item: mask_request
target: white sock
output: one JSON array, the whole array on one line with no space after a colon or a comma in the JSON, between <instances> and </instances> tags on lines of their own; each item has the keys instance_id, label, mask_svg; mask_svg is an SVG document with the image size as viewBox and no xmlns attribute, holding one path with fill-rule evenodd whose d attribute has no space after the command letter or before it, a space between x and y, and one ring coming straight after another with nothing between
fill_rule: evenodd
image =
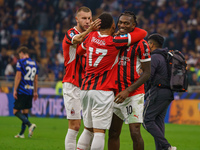
<instances>
[{"instance_id":1,"label":"white sock","mask_svg":"<svg viewBox=\"0 0 200 150\"><path fill-rule=\"evenodd\" d=\"M94 136L91 147L91 150L104 150L105 138L105 133L101 133L97 132L99 133L94 133Z\"/></svg>"},{"instance_id":2,"label":"white sock","mask_svg":"<svg viewBox=\"0 0 200 150\"><path fill-rule=\"evenodd\" d=\"M65 138L65 150L75 150L76 148L76 138L78 133L79 132L71 129L68 129L68 131Z\"/></svg>"},{"instance_id":3,"label":"white sock","mask_svg":"<svg viewBox=\"0 0 200 150\"><path fill-rule=\"evenodd\" d=\"M94 136L93 132L88 131L90 130L85 129L84 130L79 138L77 146L77 150L81 149L82 150L88 150L88 149L90 146L91 142L93 138L93 134Z\"/></svg>"}]
</instances>

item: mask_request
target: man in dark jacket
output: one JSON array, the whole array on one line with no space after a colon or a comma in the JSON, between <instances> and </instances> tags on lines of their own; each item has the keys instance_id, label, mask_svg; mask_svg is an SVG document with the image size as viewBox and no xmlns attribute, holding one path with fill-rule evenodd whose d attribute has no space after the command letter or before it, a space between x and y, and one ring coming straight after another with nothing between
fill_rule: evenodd
<instances>
[{"instance_id":1,"label":"man in dark jacket","mask_svg":"<svg viewBox=\"0 0 200 150\"><path fill-rule=\"evenodd\" d=\"M145 97L146 101L143 116L144 114L144 121L143 125L146 130L154 137L156 148L156 150L177 150L177 148L170 145L166 138L164 136L165 129L164 120L167 110L168 107L173 99L173 93L169 87L169 85L170 81L168 77L169 73L168 72L166 60L164 56L168 56L167 55L168 48L162 48L163 43L164 39L161 35L157 34L153 34L148 37L148 42L151 52L151 75L145 86ZM161 55L162 52L165 55Z\"/></svg>"}]
</instances>

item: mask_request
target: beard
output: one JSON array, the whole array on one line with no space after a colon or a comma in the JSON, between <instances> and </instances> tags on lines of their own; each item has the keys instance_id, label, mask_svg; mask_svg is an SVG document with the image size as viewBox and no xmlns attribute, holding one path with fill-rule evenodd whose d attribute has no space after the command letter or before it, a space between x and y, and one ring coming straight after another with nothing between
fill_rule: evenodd
<instances>
[{"instance_id":1,"label":"beard","mask_svg":"<svg viewBox=\"0 0 200 150\"><path fill-rule=\"evenodd\" d=\"M79 25L79 26L82 31L86 31L88 29L86 29L81 25Z\"/></svg>"}]
</instances>

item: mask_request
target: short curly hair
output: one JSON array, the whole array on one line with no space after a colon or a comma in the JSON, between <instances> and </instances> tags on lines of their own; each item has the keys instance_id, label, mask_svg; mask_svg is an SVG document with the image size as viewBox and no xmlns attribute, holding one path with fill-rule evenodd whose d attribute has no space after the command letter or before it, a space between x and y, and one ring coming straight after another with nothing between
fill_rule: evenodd
<instances>
[{"instance_id":1,"label":"short curly hair","mask_svg":"<svg viewBox=\"0 0 200 150\"><path fill-rule=\"evenodd\" d=\"M114 20L113 21L113 17L108 13L103 13L97 18L101 19L101 22L100 29L107 29L111 28L112 25Z\"/></svg>"}]
</instances>

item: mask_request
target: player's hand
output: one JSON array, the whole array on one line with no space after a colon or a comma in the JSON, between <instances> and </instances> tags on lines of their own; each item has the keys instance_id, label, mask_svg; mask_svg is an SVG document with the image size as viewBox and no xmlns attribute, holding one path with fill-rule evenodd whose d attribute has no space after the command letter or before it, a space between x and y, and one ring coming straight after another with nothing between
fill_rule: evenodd
<instances>
[{"instance_id":1,"label":"player's hand","mask_svg":"<svg viewBox=\"0 0 200 150\"><path fill-rule=\"evenodd\" d=\"M13 97L17 100L18 99L17 95L17 91L14 90L13 95Z\"/></svg>"},{"instance_id":2,"label":"player's hand","mask_svg":"<svg viewBox=\"0 0 200 150\"><path fill-rule=\"evenodd\" d=\"M91 22L90 29L91 31L98 30L100 28L101 20L102 19L97 18L95 21Z\"/></svg>"},{"instance_id":3,"label":"player's hand","mask_svg":"<svg viewBox=\"0 0 200 150\"><path fill-rule=\"evenodd\" d=\"M124 102L125 100L129 95L129 94L128 90L124 90L120 92L115 98L114 102L118 104Z\"/></svg>"},{"instance_id":4,"label":"player's hand","mask_svg":"<svg viewBox=\"0 0 200 150\"><path fill-rule=\"evenodd\" d=\"M38 96L37 92L34 92L33 98L35 102L36 99L37 101Z\"/></svg>"},{"instance_id":5,"label":"player's hand","mask_svg":"<svg viewBox=\"0 0 200 150\"><path fill-rule=\"evenodd\" d=\"M120 33L118 30L117 32L112 35L116 36L121 34Z\"/></svg>"}]
</instances>

